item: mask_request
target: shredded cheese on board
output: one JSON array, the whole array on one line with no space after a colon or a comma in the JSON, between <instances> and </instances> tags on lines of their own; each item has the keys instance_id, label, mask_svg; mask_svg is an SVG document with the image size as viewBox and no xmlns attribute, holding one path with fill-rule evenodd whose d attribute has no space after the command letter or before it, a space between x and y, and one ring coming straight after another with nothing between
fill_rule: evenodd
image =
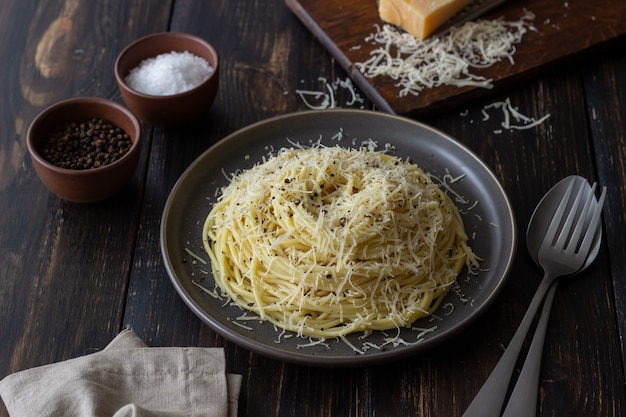
<instances>
[{"instance_id":1,"label":"shredded cheese on board","mask_svg":"<svg viewBox=\"0 0 626 417\"><path fill-rule=\"evenodd\" d=\"M445 192L430 180L427 174L414 165L390 155L361 149L316 146L309 148L286 148L256 166L233 177L208 215L203 230L203 239L217 286L243 309L251 311L281 329L292 331L298 335L317 338L342 337L350 333L410 327L414 321L432 313L453 285L463 266L477 267L477 259L469 249L460 214Z\"/></svg>"},{"instance_id":2,"label":"shredded cheese on board","mask_svg":"<svg viewBox=\"0 0 626 417\"><path fill-rule=\"evenodd\" d=\"M418 95L426 88L432 88L444 85L469 86L492 88L492 80L473 74L472 69L488 67L503 60L514 62L515 47L529 30L536 30L532 23L535 17L532 12L527 11L518 21L504 21L504 19L471 21L457 27L453 27L444 33L421 40L392 25L376 26L376 32L368 36L365 40L381 46L372 51L368 60L354 64L368 78L383 76L392 78L400 89L399 96Z\"/></svg>"}]
</instances>

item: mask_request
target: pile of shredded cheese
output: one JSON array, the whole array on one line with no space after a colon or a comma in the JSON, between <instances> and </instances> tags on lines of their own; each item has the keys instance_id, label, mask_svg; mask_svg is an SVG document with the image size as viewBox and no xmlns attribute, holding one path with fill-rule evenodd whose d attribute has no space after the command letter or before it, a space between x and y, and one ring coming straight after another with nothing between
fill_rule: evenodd
<instances>
[{"instance_id":1,"label":"pile of shredded cheese","mask_svg":"<svg viewBox=\"0 0 626 417\"><path fill-rule=\"evenodd\" d=\"M416 320L432 313L455 282L463 266L477 266L477 259L467 245L467 238L459 212L446 193L415 165L384 153L319 145L315 147L282 149L277 155L233 177L208 215L203 230L203 241L210 260L215 281L221 291L241 307L272 323L279 328L295 332L299 336L321 338L340 337L353 332L407 328Z\"/></svg>"},{"instance_id":2,"label":"pile of shredded cheese","mask_svg":"<svg viewBox=\"0 0 626 417\"><path fill-rule=\"evenodd\" d=\"M399 96L418 95L423 89L437 87L442 85L471 86L492 88L492 80L473 74L472 69L485 68L506 59L514 64L513 56L516 50L515 46L529 30L536 30L532 23L535 17L532 12L526 11L519 21L504 21L504 19L471 21L457 27L453 27L447 32L421 40L392 25L376 26L377 31L365 39L381 46L372 51L368 60L354 65L368 78L383 76L392 77L400 88Z\"/></svg>"}]
</instances>

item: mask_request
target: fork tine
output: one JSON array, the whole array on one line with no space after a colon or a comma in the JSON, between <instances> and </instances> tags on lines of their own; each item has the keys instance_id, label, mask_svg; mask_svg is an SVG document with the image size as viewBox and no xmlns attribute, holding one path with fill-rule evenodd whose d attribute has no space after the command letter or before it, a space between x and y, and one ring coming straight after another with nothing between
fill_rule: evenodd
<instances>
[{"instance_id":1,"label":"fork tine","mask_svg":"<svg viewBox=\"0 0 626 417\"><path fill-rule=\"evenodd\" d=\"M583 231L588 227L587 220L589 216L589 212L592 204L595 200L595 191L598 184L594 182L588 195L580 215L567 245L567 251L573 254L577 253L581 242L581 236ZM579 205L571 207L574 215L577 212ZM581 188L580 193L584 193L587 187L584 184Z\"/></svg>"},{"instance_id":2,"label":"fork tine","mask_svg":"<svg viewBox=\"0 0 626 417\"><path fill-rule=\"evenodd\" d=\"M541 245L541 248L552 246L553 243L559 229L561 221L563 217L573 189L575 181L575 179L569 183L568 187L565 192L563 197L558 206L554 214Z\"/></svg>"},{"instance_id":3,"label":"fork tine","mask_svg":"<svg viewBox=\"0 0 626 417\"><path fill-rule=\"evenodd\" d=\"M596 206L593 213L591 220L583 238L583 240L579 249L579 253L587 255L590 249L594 239L598 225L599 225L605 199L607 189L605 185L602 190L600 197Z\"/></svg>"},{"instance_id":4,"label":"fork tine","mask_svg":"<svg viewBox=\"0 0 626 417\"><path fill-rule=\"evenodd\" d=\"M581 183L575 198L567 214L566 220L562 227L555 245L558 249L565 249L570 242L575 242L574 247L575 249L578 245L578 241L582 228L578 232L578 236L576 239L571 235L572 229L576 233L577 226L583 226L587 216L585 211L582 215L583 221L577 220L579 209L583 204L583 199L587 186L586 181L580 181ZM585 205L588 209L588 202L594 198L592 194L589 199L585 200Z\"/></svg>"}]
</instances>

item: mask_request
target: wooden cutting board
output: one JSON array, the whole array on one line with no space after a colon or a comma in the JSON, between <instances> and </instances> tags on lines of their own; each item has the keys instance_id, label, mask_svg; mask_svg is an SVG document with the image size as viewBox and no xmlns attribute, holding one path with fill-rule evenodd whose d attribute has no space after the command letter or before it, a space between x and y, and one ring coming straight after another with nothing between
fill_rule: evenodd
<instances>
[{"instance_id":1,"label":"wooden cutting board","mask_svg":"<svg viewBox=\"0 0 626 417\"><path fill-rule=\"evenodd\" d=\"M520 44L516 45L513 64L506 60L484 69L472 71L473 73L493 80L494 90L529 77L603 43L625 37L626 31L626 0L512 0L490 11L484 18L503 18L507 21L518 21L524 14L524 9L533 12L536 18L531 22L537 30L526 33ZM376 0L285 0L287 5L293 12L330 52L367 96L382 110L412 117L424 116L459 105L468 100L479 98L493 91L478 87L465 87L443 86L424 90L418 95L399 97L399 89L390 77L367 78L357 70L354 64L368 59L372 50L377 46L365 40L367 36L376 32L375 25L385 24L379 18Z\"/></svg>"}]
</instances>

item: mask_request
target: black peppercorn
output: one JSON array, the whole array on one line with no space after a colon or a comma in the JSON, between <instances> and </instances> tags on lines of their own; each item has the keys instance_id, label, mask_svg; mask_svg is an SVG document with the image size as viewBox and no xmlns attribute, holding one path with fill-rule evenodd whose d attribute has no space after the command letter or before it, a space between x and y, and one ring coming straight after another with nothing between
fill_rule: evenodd
<instances>
[{"instance_id":1,"label":"black peppercorn","mask_svg":"<svg viewBox=\"0 0 626 417\"><path fill-rule=\"evenodd\" d=\"M130 137L120 128L115 126L109 121L99 118L93 118L83 122L70 122L57 126L42 144L39 151L45 160L61 168L80 170L102 167L117 161L129 151L132 144Z\"/></svg>"}]
</instances>

